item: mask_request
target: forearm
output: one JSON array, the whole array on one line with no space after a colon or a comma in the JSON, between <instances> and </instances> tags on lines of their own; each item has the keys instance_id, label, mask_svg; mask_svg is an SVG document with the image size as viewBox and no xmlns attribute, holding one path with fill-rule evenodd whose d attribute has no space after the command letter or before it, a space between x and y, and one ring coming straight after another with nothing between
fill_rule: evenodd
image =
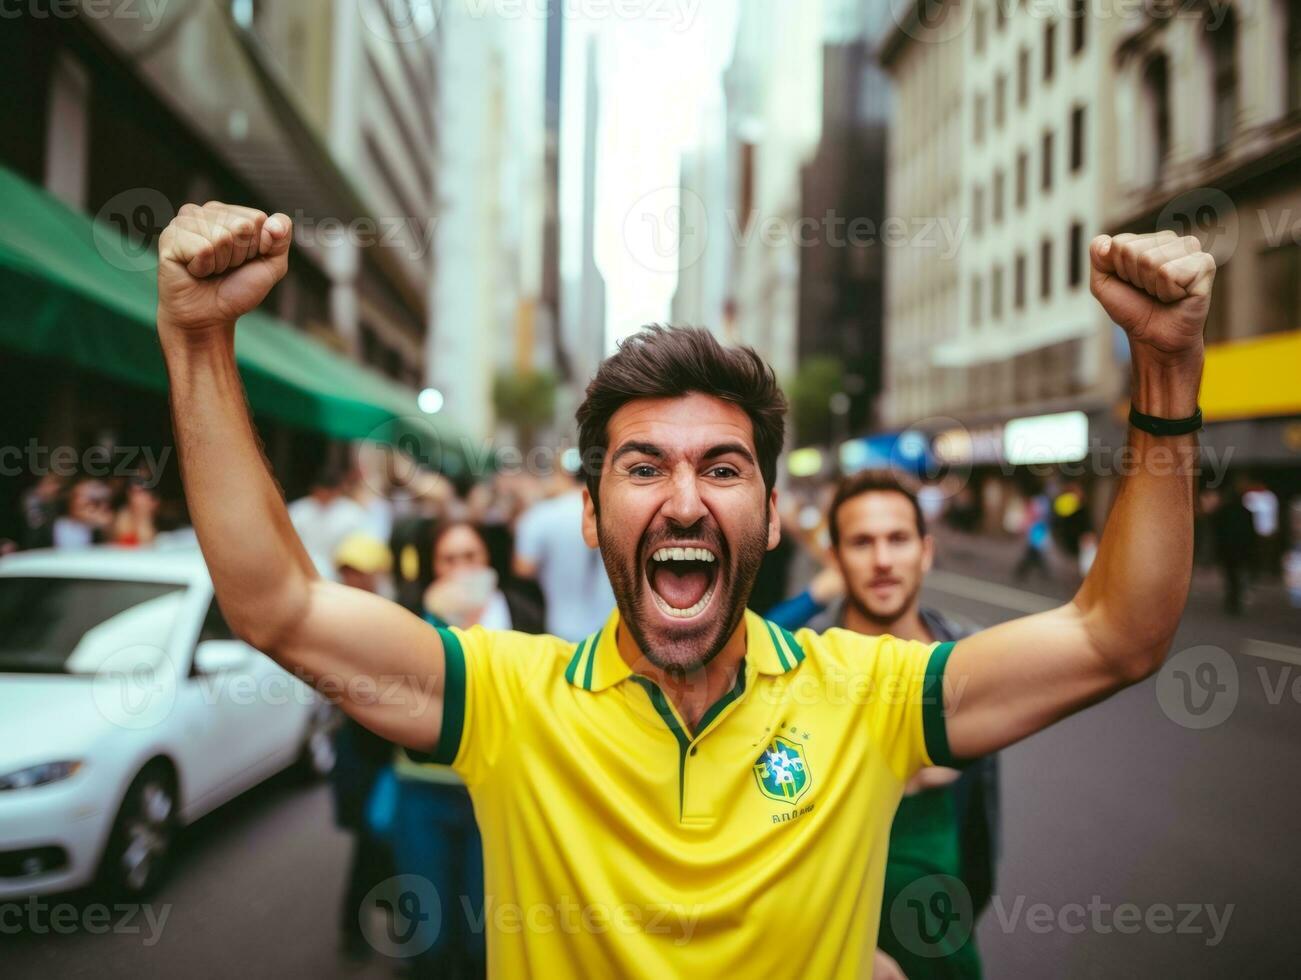
<instances>
[{"instance_id":1,"label":"forearm","mask_svg":"<svg viewBox=\"0 0 1301 980\"><path fill-rule=\"evenodd\" d=\"M1173 636L1186 601L1192 567L1194 478L1197 460L1197 435L1157 437L1131 427L1125 456L1126 470L1102 536L1094 565L1073 602L1081 613L1093 646L1123 677L1143 677L1158 667ZM1195 413L1202 369L1201 348L1194 355L1166 364L1136 352L1131 399L1138 412L1165 418L1184 418Z\"/></svg>"},{"instance_id":2,"label":"forearm","mask_svg":"<svg viewBox=\"0 0 1301 980\"><path fill-rule=\"evenodd\" d=\"M310 587L318 576L291 523L279 489L269 470L249 414L233 350L234 325L185 334L160 320L159 331L170 381L172 418L189 512L223 612L235 632L259 648L269 650L305 611Z\"/></svg>"}]
</instances>

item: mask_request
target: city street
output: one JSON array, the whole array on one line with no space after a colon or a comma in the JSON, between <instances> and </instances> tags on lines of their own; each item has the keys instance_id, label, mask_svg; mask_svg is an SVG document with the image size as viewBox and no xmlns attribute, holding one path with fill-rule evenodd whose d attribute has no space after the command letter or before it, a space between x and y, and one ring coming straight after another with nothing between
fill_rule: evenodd
<instances>
[{"instance_id":1,"label":"city street","mask_svg":"<svg viewBox=\"0 0 1301 980\"><path fill-rule=\"evenodd\" d=\"M1295 613L1278 606L1233 622L1219 615L1209 580L1200 579L1173 654L1201 645L1217 645L1232 654L1239 678L1237 703L1223 722L1202 731L1183 726L1164 710L1153 679L1006 752L1003 758L1003 852L997 896L979 924L979 941L990 978L1283 976L1292 966L1283 938L1294 920L1293 877L1301 798L1294 773L1301 670ZM81 928L65 935L6 935L5 976L105 977L206 975L219 963L223 974L237 969L245 977L379 977L391 975L381 957L360 966L337 955L335 920L349 842L332 824L329 789L279 777L200 822L184 836L173 876L153 902L152 916L162 924L155 944L143 913L136 916L138 931L96 936ZM969 541L945 541L927 600L976 623L990 623L1052 604L1042 593L1067 588L1016 587L998 573L1016 554L1007 547Z\"/></svg>"}]
</instances>

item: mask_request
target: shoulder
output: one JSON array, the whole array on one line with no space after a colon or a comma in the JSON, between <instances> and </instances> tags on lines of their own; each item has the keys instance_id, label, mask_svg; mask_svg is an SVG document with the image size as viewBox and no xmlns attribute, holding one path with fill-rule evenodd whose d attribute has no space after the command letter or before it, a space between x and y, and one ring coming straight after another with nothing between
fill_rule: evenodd
<instances>
[{"instance_id":1,"label":"shoulder","mask_svg":"<svg viewBox=\"0 0 1301 980\"><path fill-rule=\"evenodd\" d=\"M493 676L502 680L511 679L523 683L541 682L553 675L562 675L577 645L554 636L533 634L512 630L496 630L475 626L467 630L451 627L440 629L450 657L460 657L471 675Z\"/></svg>"}]
</instances>

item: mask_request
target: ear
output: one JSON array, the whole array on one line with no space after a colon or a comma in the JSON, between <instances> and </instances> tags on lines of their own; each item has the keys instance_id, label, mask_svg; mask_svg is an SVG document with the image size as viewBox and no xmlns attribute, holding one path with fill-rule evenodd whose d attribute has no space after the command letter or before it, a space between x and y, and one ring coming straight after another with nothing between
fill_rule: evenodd
<instances>
[{"instance_id":1,"label":"ear","mask_svg":"<svg viewBox=\"0 0 1301 980\"><path fill-rule=\"evenodd\" d=\"M928 533L922 538L922 572L923 576L927 575L931 570L933 564L934 554L934 539L932 535Z\"/></svg>"},{"instance_id":2,"label":"ear","mask_svg":"<svg viewBox=\"0 0 1301 980\"><path fill-rule=\"evenodd\" d=\"M583 506L582 531L584 541L589 548L599 548L599 541L597 526L597 519L592 499L588 488L585 483L582 488Z\"/></svg>"},{"instance_id":3,"label":"ear","mask_svg":"<svg viewBox=\"0 0 1301 980\"><path fill-rule=\"evenodd\" d=\"M777 492L775 488L770 492L768 507L768 527L767 550L774 550L780 541L781 533L781 522L777 504Z\"/></svg>"}]
</instances>

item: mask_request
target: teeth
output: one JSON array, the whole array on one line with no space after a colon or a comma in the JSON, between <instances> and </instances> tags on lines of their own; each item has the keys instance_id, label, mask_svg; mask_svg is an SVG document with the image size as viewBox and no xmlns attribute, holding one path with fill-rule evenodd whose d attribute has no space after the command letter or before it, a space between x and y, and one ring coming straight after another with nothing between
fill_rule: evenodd
<instances>
[{"instance_id":1,"label":"teeth","mask_svg":"<svg viewBox=\"0 0 1301 980\"><path fill-rule=\"evenodd\" d=\"M690 547L673 547L671 548L661 548L652 554L652 560L657 562L672 561L683 561L690 560L711 563L716 560L713 553L704 548Z\"/></svg>"},{"instance_id":2,"label":"teeth","mask_svg":"<svg viewBox=\"0 0 1301 980\"><path fill-rule=\"evenodd\" d=\"M651 592L659 608L669 616L675 618L690 618L700 613L708 604L712 596L712 587L697 603L687 609L678 609L668 605L657 593Z\"/></svg>"}]
</instances>

